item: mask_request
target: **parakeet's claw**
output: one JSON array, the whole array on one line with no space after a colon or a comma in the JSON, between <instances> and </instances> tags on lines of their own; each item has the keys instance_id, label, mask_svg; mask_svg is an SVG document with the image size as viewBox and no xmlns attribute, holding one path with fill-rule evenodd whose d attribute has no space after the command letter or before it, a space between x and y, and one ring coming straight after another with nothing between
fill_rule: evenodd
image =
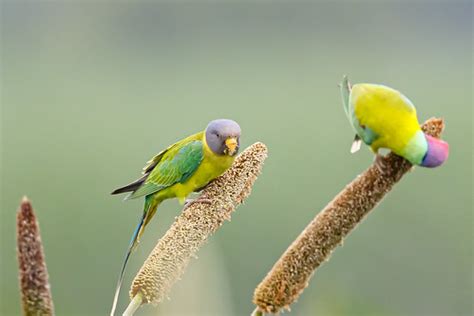
<instances>
[{"instance_id":1,"label":"parakeet's claw","mask_svg":"<svg viewBox=\"0 0 474 316\"><path fill-rule=\"evenodd\" d=\"M353 141L350 152L353 153L355 153L360 150L362 141L358 134L356 134Z\"/></svg>"},{"instance_id":2,"label":"parakeet's claw","mask_svg":"<svg viewBox=\"0 0 474 316\"><path fill-rule=\"evenodd\" d=\"M375 156L374 163L380 173L383 175L387 174L387 166L385 162L385 157L380 154L376 154Z\"/></svg>"},{"instance_id":3,"label":"parakeet's claw","mask_svg":"<svg viewBox=\"0 0 474 316\"><path fill-rule=\"evenodd\" d=\"M184 207L183 209L185 210L191 206L192 205L196 203L211 204L212 202L211 200L200 196L194 199L186 199L185 202Z\"/></svg>"}]
</instances>

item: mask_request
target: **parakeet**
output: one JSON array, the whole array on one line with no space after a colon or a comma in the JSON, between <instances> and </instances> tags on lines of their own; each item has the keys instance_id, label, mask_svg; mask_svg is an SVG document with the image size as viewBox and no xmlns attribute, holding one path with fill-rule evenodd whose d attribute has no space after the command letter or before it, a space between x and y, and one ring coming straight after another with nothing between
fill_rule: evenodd
<instances>
[{"instance_id":1,"label":"parakeet","mask_svg":"<svg viewBox=\"0 0 474 316\"><path fill-rule=\"evenodd\" d=\"M448 143L425 134L421 130L414 105L408 98L398 91L386 86L375 84L356 84L351 87L346 76L340 87L344 108L350 122L356 133L351 152L359 151L361 140L370 147L377 155L379 148L385 148L406 159L413 164L430 168L439 166L448 158L449 150Z\"/></svg>"},{"instance_id":2,"label":"parakeet","mask_svg":"<svg viewBox=\"0 0 474 316\"><path fill-rule=\"evenodd\" d=\"M155 213L159 204L166 199L177 198L182 205L190 193L198 191L227 170L232 164L239 148L241 132L240 126L234 120L219 119L210 122L204 130L175 143L159 153L150 160L143 169L143 176L131 183L112 192L114 194L130 192L126 199L145 198L144 209L141 219L132 236L119 277L111 313L114 314L125 269L131 253L136 246L147 225Z\"/></svg>"}]
</instances>

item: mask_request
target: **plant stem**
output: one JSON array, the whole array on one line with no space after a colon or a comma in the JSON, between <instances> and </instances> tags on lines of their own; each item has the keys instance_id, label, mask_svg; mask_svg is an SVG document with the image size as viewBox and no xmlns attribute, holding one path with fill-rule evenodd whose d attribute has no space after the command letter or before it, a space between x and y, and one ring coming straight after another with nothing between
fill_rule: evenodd
<instances>
[{"instance_id":1,"label":"plant stem","mask_svg":"<svg viewBox=\"0 0 474 316\"><path fill-rule=\"evenodd\" d=\"M263 312L257 307L252 313L251 316L264 316Z\"/></svg>"},{"instance_id":2,"label":"plant stem","mask_svg":"<svg viewBox=\"0 0 474 316\"><path fill-rule=\"evenodd\" d=\"M384 167L383 172L374 164L351 182L314 218L275 264L271 270L255 290L253 301L257 306L259 310L265 313L278 313L284 309L289 309L290 305L295 302L303 291L308 285L310 279L319 266L324 262L328 260L332 252L343 240L384 197L401 178L405 174L412 169L412 165L406 160L392 153L382 159ZM432 118L423 124L422 128L425 133L434 137L439 137L444 127L443 120Z\"/></svg>"},{"instance_id":3,"label":"plant stem","mask_svg":"<svg viewBox=\"0 0 474 316\"><path fill-rule=\"evenodd\" d=\"M230 220L231 216L237 207L249 195L254 182L260 173L267 155L267 147L261 143L255 143L242 152L235 160L231 168L207 186L201 194L200 198L185 208L165 234L158 242L133 280L130 292L130 297L134 298L139 292L142 296L142 304L156 304L162 301L168 294L174 284L184 273L191 258L195 257L198 250L208 239L213 234L221 227L226 220Z\"/></svg>"},{"instance_id":4,"label":"plant stem","mask_svg":"<svg viewBox=\"0 0 474 316\"><path fill-rule=\"evenodd\" d=\"M134 315L134 314L142 304L143 300L142 294L139 291L133 298L125 311L124 310L123 316L130 316Z\"/></svg>"}]
</instances>

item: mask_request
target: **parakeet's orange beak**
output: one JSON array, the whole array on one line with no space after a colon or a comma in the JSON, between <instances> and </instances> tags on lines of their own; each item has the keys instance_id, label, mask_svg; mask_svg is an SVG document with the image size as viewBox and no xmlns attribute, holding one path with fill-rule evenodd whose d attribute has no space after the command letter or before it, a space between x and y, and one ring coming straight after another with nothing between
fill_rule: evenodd
<instances>
[{"instance_id":1,"label":"parakeet's orange beak","mask_svg":"<svg viewBox=\"0 0 474 316\"><path fill-rule=\"evenodd\" d=\"M227 154L231 156L235 155L238 149L238 142L236 138L234 137L230 137L225 140L225 144L227 148Z\"/></svg>"}]
</instances>

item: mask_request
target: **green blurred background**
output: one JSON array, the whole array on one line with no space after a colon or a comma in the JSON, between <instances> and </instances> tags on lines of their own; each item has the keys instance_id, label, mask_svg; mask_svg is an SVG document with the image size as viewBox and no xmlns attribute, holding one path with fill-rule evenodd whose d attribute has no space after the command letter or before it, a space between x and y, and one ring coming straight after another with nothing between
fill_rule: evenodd
<instances>
[{"instance_id":1,"label":"green blurred background","mask_svg":"<svg viewBox=\"0 0 474 316\"><path fill-rule=\"evenodd\" d=\"M291 315L471 315L472 288L472 4L468 2L402 2L236 3L66 2L2 2L1 43L2 114L1 119L1 315L20 315L15 246L15 212L24 193L31 199L39 217L57 315L107 315L124 252L142 209L142 201L121 202L121 198L108 195L111 190L136 178L146 160L172 142L204 128L209 120L223 117L236 119L243 129L242 146L261 140L269 146L269 157L249 199L199 253L166 301L157 308L145 307L137 315L250 315L254 289L281 254L313 217L341 189L372 162L372 154L366 149L353 156L349 152L353 134L342 108L337 85L344 73L355 82L385 83L404 92L416 104L420 120L442 115L448 122L444 137L451 145L451 154L447 164L437 170L418 169L410 173L318 271L305 292L292 308ZM128 269L119 309L126 307L128 285L158 238L165 232L181 209L175 200L163 204L147 231Z\"/></svg>"}]
</instances>

